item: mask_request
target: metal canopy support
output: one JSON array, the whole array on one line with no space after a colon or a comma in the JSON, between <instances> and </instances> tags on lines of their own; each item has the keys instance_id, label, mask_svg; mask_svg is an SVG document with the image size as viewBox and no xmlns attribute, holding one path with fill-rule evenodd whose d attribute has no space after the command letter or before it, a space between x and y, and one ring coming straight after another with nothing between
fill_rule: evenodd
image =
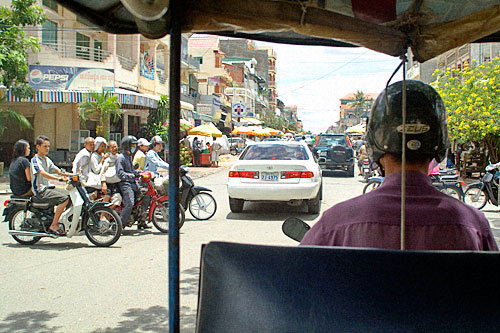
<instances>
[{"instance_id":1,"label":"metal canopy support","mask_svg":"<svg viewBox=\"0 0 500 333\"><path fill-rule=\"evenodd\" d=\"M179 153L180 106L181 36L182 1L170 1L170 10L174 13L171 20L170 33L169 86L169 162L169 252L168 260L169 268L168 291L169 289L169 332L179 332L180 326L179 272L180 242L178 226L179 212L179 168L180 164Z\"/></svg>"}]
</instances>

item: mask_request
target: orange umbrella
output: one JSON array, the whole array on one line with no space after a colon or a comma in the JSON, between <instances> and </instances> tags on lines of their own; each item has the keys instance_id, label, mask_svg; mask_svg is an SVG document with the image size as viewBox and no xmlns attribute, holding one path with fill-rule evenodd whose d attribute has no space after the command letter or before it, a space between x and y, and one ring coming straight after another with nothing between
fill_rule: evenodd
<instances>
[{"instance_id":1,"label":"orange umbrella","mask_svg":"<svg viewBox=\"0 0 500 333\"><path fill-rule=\"evenodd\" d=\"M233 135L244 134L248 134L250 131L248 127L244 126L239 126L241 127L235 127L232 132Z\"/></svg>"},{"instance_id":2,"label":"orange umbrella","mask_svg":"<svg viewBox=\"0 0 500 333\"><path fill-rule=\"evenodd\" d=\"M294 135L290 133L285 133L284 136L291 137Z\"/></svg>"}]
</instances>

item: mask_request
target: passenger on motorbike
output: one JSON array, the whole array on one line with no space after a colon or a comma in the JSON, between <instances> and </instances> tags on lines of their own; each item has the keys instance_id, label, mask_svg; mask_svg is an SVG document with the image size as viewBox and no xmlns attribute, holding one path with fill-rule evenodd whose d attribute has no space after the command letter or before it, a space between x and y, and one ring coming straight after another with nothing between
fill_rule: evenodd
<instances>
[{"instance_id":1,"label":"passenger on motorbike","mask_svg":"<svg viewBox=\"0 0 500 333\"><path fill-rule=\"evenodd\" d=\"M133 157L133 165L138 165L138 169L136 170L143 171L145 167L146 157L146 153L148 152L150 143L149 141L141 137L138 141L137 145L137 149Z\"/></svg>"},{"instance_id":2,"label":"passenger on motorbike","mask_svg":"<svg viewBox=\"0 0 500 333\"><path fill-rule=\"evenodd\" d=\"M103 200L105 202L109 202L110 196L107 192L107 186L106 181L101 179L101 172L104 165L104 162L109 155L108 153L105 153L107 142L103 137L96 137L95 142L95 146L94 151L91 155L90 162L90 167L88 181L93 181L89 186L97 190L101 190L102 194L104 195Z\"/></svg>"},{"instance_id":3,"label":"passenger on motorbike","mask_svg":"<svg viewBox=\"0 0 500 333\"><path fill-rule=\"evenodd\" d=\"M120 206L122 202L122 198L119 187L120 177L119 179L117 175L115 166L118 152L118 146L116 141L110 140L108 144L108 148L109 156L106 158L104 160L100 175L103 188L102 191L104 191L104 187L106 188L106 192L110 197L110 201L112 205L109 207L113 209L116 207Z\"/></svg>"},{"instance_id":4,"label":"passenger on motorbike","mask_svg":"<svg viewBox=\"0 0 500 333\"><path fill-rule=\"evenodd\" d=\"M94 150L95 144L95 140L91 137L87 137L84 142L84 146L76 156L73 162L72 170L73 174L78 174L82 175L82 180L86 182L90 168L90 156Z\"/></svg>"},{"instance_id":5,"label":"passenger on motorbike","mask_svg":"<svg viewBox=\"0 0 500 333\"><path fill-rule=\"evenodd\" d=\"M156 136L152 138L151 149L147 152L146 157L145 171L151 171L156 176L158 176L157 168L162 168L168 170L169 164L161 159L158 154L160 152L163 150L163 145L165 143L160 136Z\"/></svg>"},{"instance_id":6,"label":"passenger on motorbike","mask_svg":"<svg viewBox=\"0 0 500 333\"><path fill-rule=\"evenodd\" d=\"M131 226L135 221L129 221L136 197L140 195L139 188L136 179L136 173L132 161L132 151L136 148L137 140L134 136L128 136L123 137L121 144L123 152L119 154L116 160L116 173L120 181L119 186L123 202L123 208L120 216L123 226Z\"/></svg>"},{"instance_id":7,"label":"passenger on motorbike","mask_svg":"<svg viewBox=\"0 0 500 333\"><path fill-rule=\"evenodd\" d=\"M449 145L445 106L440 96L431 86L419 81L406 80L407 115L406 128L407 137L406 152L406 205L405 209L406 223L405 249L420 250L473 250L494 251L498 250L488 222L484 215L477 210L441 192L433 187L427 173L430 161L435 158L438 162L442 160ZM303 238L301 245L318 245L364 247L399 249L401 238L401 189L402 155L402 81L391 85L379 95L373 106L367 127L367 151L371 158L380 165L386 177L381 186L376 190L336 205L325 212L321 218Z\"/></svg>"},{"instance_id":8,"label":"passenger on motorbike","mask_svg":"<svg viewBox=\"0 0 500 333\"><path fill-rule=\"evenodd\" d=\"M73 175L61 171L51 160L47 155L50 149L50 142L47 136L39 135L36 139L35 143L37 154L31 159L31 173L32 185L35 198L38 202L46 202L53 206L57 206L52 223L49 228L49 232L58 236L62 236L66 234L60 229L58 224L60 217L64 210L69 200L69 196L58 189L49 188L49 180L68 181L67 177ZM62 178L56 177L50 173L55 173L63 177Z\"/></svg>"},{"instance_id":9,"label":"passenger on motorbike","mask_svg":"<svg viewBox=\"0 0 500 333\"><path fill-rule=\"evenodd\" d=\"M13 194L17 196L29 197L33 195L31 185L31 181L30 162L27 157L29 156L30 152L30 147L28 142L24 140L19 140L14 144L13 154L13 158L11 164L9 168L9 180L10 188Z\"/></svg>"}]
</instances>

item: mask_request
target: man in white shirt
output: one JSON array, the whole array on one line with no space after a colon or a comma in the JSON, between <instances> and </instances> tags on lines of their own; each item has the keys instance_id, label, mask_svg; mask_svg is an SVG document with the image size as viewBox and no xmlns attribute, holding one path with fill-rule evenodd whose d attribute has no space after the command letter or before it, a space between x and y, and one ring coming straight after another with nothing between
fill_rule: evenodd
<instances>
[{"instance_id":1,"label":"man in white shirt","mask_svg":"<svg viewBox=\"0 0 500 333\"><path fill-rule=\"evenodd\" d=\"M76 156L73 162L72 170L73 174L81 174L84 181L86 181L90 170L90 159L91 155L94 150L95 142L94 138L90 137L85 138L84 147Z\"/></svg>"}]
</instances>

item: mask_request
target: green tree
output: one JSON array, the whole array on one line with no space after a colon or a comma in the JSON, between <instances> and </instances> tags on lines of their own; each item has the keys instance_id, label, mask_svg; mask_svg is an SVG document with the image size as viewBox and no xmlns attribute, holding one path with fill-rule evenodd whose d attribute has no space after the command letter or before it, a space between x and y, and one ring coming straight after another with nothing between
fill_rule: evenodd
<instances>
[{"instance_id":1,"label":"green tree","mask_svg":"<svg viewBox=\"0 0 500 333\"><path fill-rule=\"evenodd\" d=\"M46 18L41 8L35 5L36 0L12 0L10 8L5 6L0 6L0 80L4 86L11 91L14 95L22 97L27 97L32 95L32 91L26 80L27 75L29 71L28 64L28 51L36 52L40 49L38 39L34 37L26 37L23 28L30 25L38 25L44 22ZM14 124L20 128L33 128L28 120L22 115L15 111L2 108L0 111L0 135L2 135L8 123ZM5 96L0 96L0 103L5 102Z\"/></svg>"},{"instance_id":2,"label":"green tree","mask_svg":"<svg viewBox=\"0 0 500 333\"><path fill-rule=\"evenodd\" d=\"M442 73L437 70L432 74L438 78L433 84L443 99L448 113L448 126L450 138L464 144L469 141L483 141L488 148L488 153L492 162L499 162L500 134L500 59L497 57L484 64L478 64L474 59L470 66L466 66L462 69L448 69Z\"/></svg>"},{"instance_id":3,"label":"green tree","mask_svg":"<svg viewBox=\"0 0 500 333\"><path fill-rule=\"evenodd\" d=\"M158 135L166 142L168 142L168 126L164 125L165 123L168 125L169 115L169 100L168 96L162 95L159 100L157 110L151 110L148 115L147 124L148 135L151 137Z\"/></svg>"},{"instance_id":4,"label":"green tree","mask_svg":"<svg viewBox=\"0 0 500 333\"><path fill-rule=\"evenodd\" d=\"M355 98L353 102L349 103L350 106L354 108L354 112L353 113L356 118L357 123L361 123L361 117L363 114L368 108L368 102L363 92L359 90L355 93Z\"/></svg>"},{"instance_id":5,"label":"green tree","mask_svg":"<svg viewBox=\"0 0 500 333\"><path fill-rule=\"evenodd\" d=\"M80 120L84 123L90 115L95 114L98 116L98 124L96 130L96 134L107 139L109 138L109 121L112 116L114 121L122 117L121 106L116 95L111 97L107 91L103 93L91 93L91 99L87 102L81 103L79 106L79 112Z\"/></svg>"}]
</instances>

